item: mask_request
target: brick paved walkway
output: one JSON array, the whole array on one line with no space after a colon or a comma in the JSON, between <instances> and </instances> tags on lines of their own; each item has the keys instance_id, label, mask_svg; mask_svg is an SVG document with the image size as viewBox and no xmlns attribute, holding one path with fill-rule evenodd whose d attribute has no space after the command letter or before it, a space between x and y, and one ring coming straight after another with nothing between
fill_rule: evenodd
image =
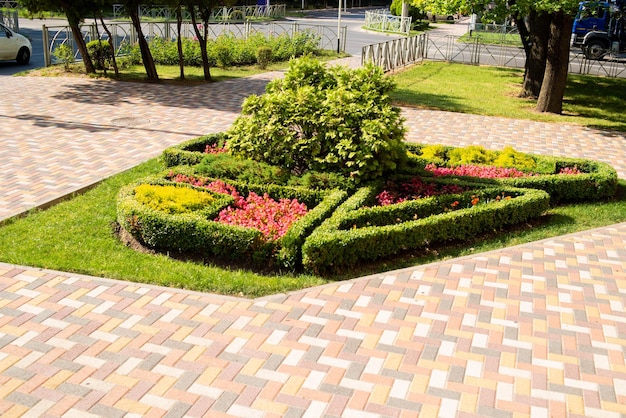
<instances>
[{"instance_id":1,"label":"brick paved walkway","mask_svg":"<svg viewBox=\"0 0 626 418\"><path fill-rule=\"evenodd\" d=\"M284 295L248 300L156 287L0 263L0 416L103 417L133 416L334 417L492 416L497 417L626 416L626 223L605 228L430 265L385 273ZM266 76L228 83L180 89L161 85L124 85L111 90L109 82L67 79L0 78L0 91L7 91L18 81L23 98L0 110L0 165L0 220L82 188L158 154L164 147L201 134L223 130L232 122L245 95L263 90ZM610 162L626 177L624 138L578 127L406 109L410 140L466 145L472 143L499 148L507 143L525 151L586 156ZM513 142L523 133L524 143Z\"/></svg>"}]
</instances>

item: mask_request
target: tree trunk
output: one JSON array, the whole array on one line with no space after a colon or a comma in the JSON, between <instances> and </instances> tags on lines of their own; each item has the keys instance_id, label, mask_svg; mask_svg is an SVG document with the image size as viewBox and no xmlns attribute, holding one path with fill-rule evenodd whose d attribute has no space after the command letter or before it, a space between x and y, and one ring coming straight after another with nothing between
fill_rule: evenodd
<instances>
[{"instance_id":1,"label":"tree trunk","mask_svg":"<svg viewBox=\"0 0 626 418\"><path fill-rule=\"evenodd\" d=\"M539 96L545 72L547 56L548 44L550 37L550 15L545 12L539 13L532 9L528 17L529 24L528 33L528 48L526 52L525 72L523 85L519 96L535 98Z\"/></svg>"},{"instance_id":2,"label":"tree trunk","mask_svg":"<svg viewBox=\"0 0 626 418\"><path fill-rule=\"evenodd\" d=\"M204 77L205 81L211 81L210 67L208 57L207 47L208 25L208 19L203 24L203 33L201 33L199 29L197 23L195 6L189 5L189 9L192 21L192 25L200 46L203 66Z\"/></svg>"},{"instance_id":3,"label":"tree trunk","mask_svg":"<svg viewBox=\"0 0 626 418\"><path fill-rule=\"evenodd\" d=\"M111 33L104 21L103 17L101 12L99 12L99 18L102 24L103 28L107 34L109 39L109 46L111 51L112 63L114 69L115 79L119 79L119 71L116 60L116 53L115 48L113 44L113 38Z\"/></svg>"},{"instance_id":4,"label":"tree trunk","mask_svg":"<svg viewBox=\"0 0 626 418\"><path fill-rule=\"evenodd\" d=\"M142 31L139 17L138 12L135 8L129 9L129 14L132 22L137 32L140 49L143 63L147 76L148 80L153 81L158 81L159 79L155 64L149 48L149 46Z\"/></svg>"},{"instance_id":5,"label":"tree trunk","mask_svg":"<svg viewBox=\"0 0 626 418\"><path fill-rule=\"evenodd\" d=\"M182 12L180 4L178 4L176 9L177 25L177 46L179 58L180 77L181 81L185 79L184 68L184 57L182 43L181 26L182 28Z\"/></svg>"},{"instance_id":6,"label":"tree trunk","mask_svg":"<svg viewBox=\"0 0 626 418\"><path fill-rule=\"evenodd\" d=\"M560 114L562 111L562 104L566 86L569 62L570 41L573 18L562 11L552 14L550 25L550 39L548 45L548 52L544 77L536 108L540 112L546 112Z\"/></svg>"},{"instance_id":7,"label":"tree trunk","mask_svg":"<svg viewBox=\"0 0 626 418\"><path fill-rule=\"evenodd\" d=\"M71 10L64 10L73 35L74 40L81 56L84 64L86 73L91 74L95 73L96 71L90 56L89 56L85 42L82 33L80 29L80 19L74 16Z\"/></svg>"}]
</instances>

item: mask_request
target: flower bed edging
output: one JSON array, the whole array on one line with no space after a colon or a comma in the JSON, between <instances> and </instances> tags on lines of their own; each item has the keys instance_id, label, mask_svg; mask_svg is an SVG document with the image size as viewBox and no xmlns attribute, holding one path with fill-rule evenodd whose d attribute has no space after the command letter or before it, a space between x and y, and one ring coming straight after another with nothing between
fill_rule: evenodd
<instances>
[{"instance_id":1,"label":"flower bed edging","mask_svg":"<svg viewBox=\"0 0 626 418\"><path fill-rule=\"evenodd\" d=\"M206 156L205 152L207 145L212 146L222 147L227 139L226 133L207 134L206 135L186 141L176 146L170 147L164 150L162 154L162 157L166 166L171 167L181 165L191 165L198 164Z\"/></svg>"},{"instance_id":2,"label":"flower bed edging","mask_svg":"<svg viewBox=\"0 0 626 418\"><path fill-rule=\"evenodd\" d=\"M347 194L341 191L319 192L301 188L270 185L253 185L231 182L243 193L247 194L252 191L261 195L266 193L275 198L294 198L301 197L311 208L306 215L296 221L282 238L268 242L259 230L224 224L213 220L218 213L234 201L232 197L223 195L209 208L192 213L172 214L156 210L139 203L134 197L134 190L140 184L174 185L207 191L205 188L170 181L164 176L147 178L124 187L118 195L117 220L121 227L127 231L142 244L157 251L186 253L194 255L215 257L253 264L262 267L268 267L278 264L295 269L299 266L301 258L301 246L306 236L320 224L345 198Z\"/></svg>"},{"instance_id":3,"label":"flower bed edging","mask_svg":"<svg viewBox=\"0 0 626 418\"><path fill-rule=\"evenodd\" d=\"M608 164L593 160L575 158L546 156L535 154L528 154L537 161L537 169L550 174L541 174L525 177L499 178L490 178L464 177L467 181L479 182L489 184L499 184L512 187L540 189L550 193L551 203L597 200L613 197L616 193L618 176L614 168ZM407 149L418 156L410 158L412 167L416 170L416 174L424 176L433 175L424 169L425 165L434 162L423 158L419 155L424 144L409 143ZM577 167L583 173L574 175L566 174L560 174L561 170L568 167ZM455 147L446 147L446 149L455 149Z\"/></svg>"},{"instance_id":4,"label":"flower bed edging","mask_svg":"<svg viewBox=\"0 0 626 418\"><path fill-rule=\"evenodd\" d=\"M432 215L414 220L400 219L399 223L387 224L377 219L393 219L396 214L406 213L409 207L416 211L422 205L426 215L433 210L433 205L441 207L439 197L415 200L382 207L366 207L380 190L376 187L370 186L361 188L336 209L332 216L325 221L306 239L302 248L303 259L302 263L306 271L314 273L322 273L344 269L361 261L370 261L411 249L418 249L430 243L467 239L484 232L499 229L504 226L517 224L539 216L549 208L549 195L542 190L521 189L502 186L479 188L466 193L484 196L495 196L503 192L515 197L510 199L503 199L486 204ZM457 196L451 195L445 199L453 199Z\"/></svg>"}]
</instances>

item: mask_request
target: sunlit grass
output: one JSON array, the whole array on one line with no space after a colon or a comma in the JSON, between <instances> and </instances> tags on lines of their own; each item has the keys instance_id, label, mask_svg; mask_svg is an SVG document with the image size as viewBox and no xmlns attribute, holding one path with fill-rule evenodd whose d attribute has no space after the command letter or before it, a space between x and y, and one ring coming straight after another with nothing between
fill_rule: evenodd
<instances>
[{"instance_id":1,"label":"sunlit grass","mask_svg":"<svg viewBox=\"0 0 626 418\"><path fill-rule=\"evenodd\" d=\"M562 115L535 112L535 100L518 97L523 81L523 70L427 61L392 75L397 84L397 89L392 93L392 97L398 104L457 112L559 123L572 123L589 127L622 131L626 131L626 120L623 116L624 102L626 95L626 79L575 75L570 74L564 99Z\"/></svg>"}]
</instances>

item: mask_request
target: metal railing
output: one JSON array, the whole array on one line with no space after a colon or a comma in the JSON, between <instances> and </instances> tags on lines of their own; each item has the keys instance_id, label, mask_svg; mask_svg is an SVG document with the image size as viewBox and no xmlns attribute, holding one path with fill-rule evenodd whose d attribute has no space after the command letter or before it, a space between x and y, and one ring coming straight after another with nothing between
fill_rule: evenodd
<instances>
[{"instance_id":1,"label":"metal railing","mask_svg":"<svg viewBox=\"0 0 626 418\"><path fill-rule=\"evenodd\" d=\"M414 36L397 39L377 44L366 45L362 49L361 63L371 62L381 67L385 72L392 71L419 62L426 59L478 65L487 65L514 68L524 68L525 62L525 54L523 48L510 45L509 43L498 44L481 42L480 36L473 38L471 42L461 42L457 36L433 36L426 33ZM569 67L569 73L576 74L626 78L626 56L608 55L602 60L588 60L581 51L573 50L570 56Z\"/></svg>"},{"instance_id":2,"label":"metal railing","mask_svg":"<svg viewBox=\"0 0 626 418\"><path fill-rule=\"evenodd\" d=\"M0 22L11 29L19 32L19 28L18 11L16 10L0 10Z\"/></svg>"},{"instance_id":3,"label":"metal railing","mask_svg":"<svg viewBox=\"0 0 626 418\"><path fill-rule=\"evenodd\" d=\"M345 50L347 27L342 25L338 38L337 26L328 26L298 23L268 22L249 22L233 23L228 22L208 25L208 39L215 39L222 34L230 34L239 39L246 39L253 34L261 33L268 37L286 34L292 35L305 31L317 35L319 39L318 49L334 50L337 46L337 40L341 39L341 50ZM115 22L107 25L113 39L109 39L103 28L94 24L82 25L81 30L83 38L86 42L99 39L108 40L119 54L126 45L135 45L138 41L137 33L131 22ZM61 45L68 44L74 51L74 56L79 58L79 53L75 45L74 38L69 26L47 26L43 25L42 30L44 57L45 66L53 65L53 51ZM176 22L166 21L162 22L150 22L142 23L142 31L148 40L156 38L171 40L176 38L177 34ZM186 38L195 38L195 32L191 22L183 22L181 29L182 36Z\"/></svg>"},{"instance_id":4,"label":"metal railing","mask_svg":"<svg viewBox=\"0 0 626 418\"><path fill-rule=\"evenodd\" d=\"M225 6L212 9L210 21L218 22L223 21L242 21L251 18L277 18L286 16L286 4L277 4L268 6L255 5L249 6L233 6L229 7ZM139 8L139 16L168 21L171 20L176 20L176 14L175 10L167 6L161 5L150 6L142 5ZM118 19L125 15L124 6L120 4L113 4L113 11L114 19ZM182 10L183 20L190 20L191 16L184 7Z\"/></svg>"},{"instance_id":5,"label":"metal railing","mask_svg":"<svg viewBox=\"0 0 626 418\"><path fill-rule=\"evenodd\" d=\"M393 16L386 10L365 11L365 21L364 28L384 32L409 34L411 26L412 17Z\"/></svg>"}]
</instances>

